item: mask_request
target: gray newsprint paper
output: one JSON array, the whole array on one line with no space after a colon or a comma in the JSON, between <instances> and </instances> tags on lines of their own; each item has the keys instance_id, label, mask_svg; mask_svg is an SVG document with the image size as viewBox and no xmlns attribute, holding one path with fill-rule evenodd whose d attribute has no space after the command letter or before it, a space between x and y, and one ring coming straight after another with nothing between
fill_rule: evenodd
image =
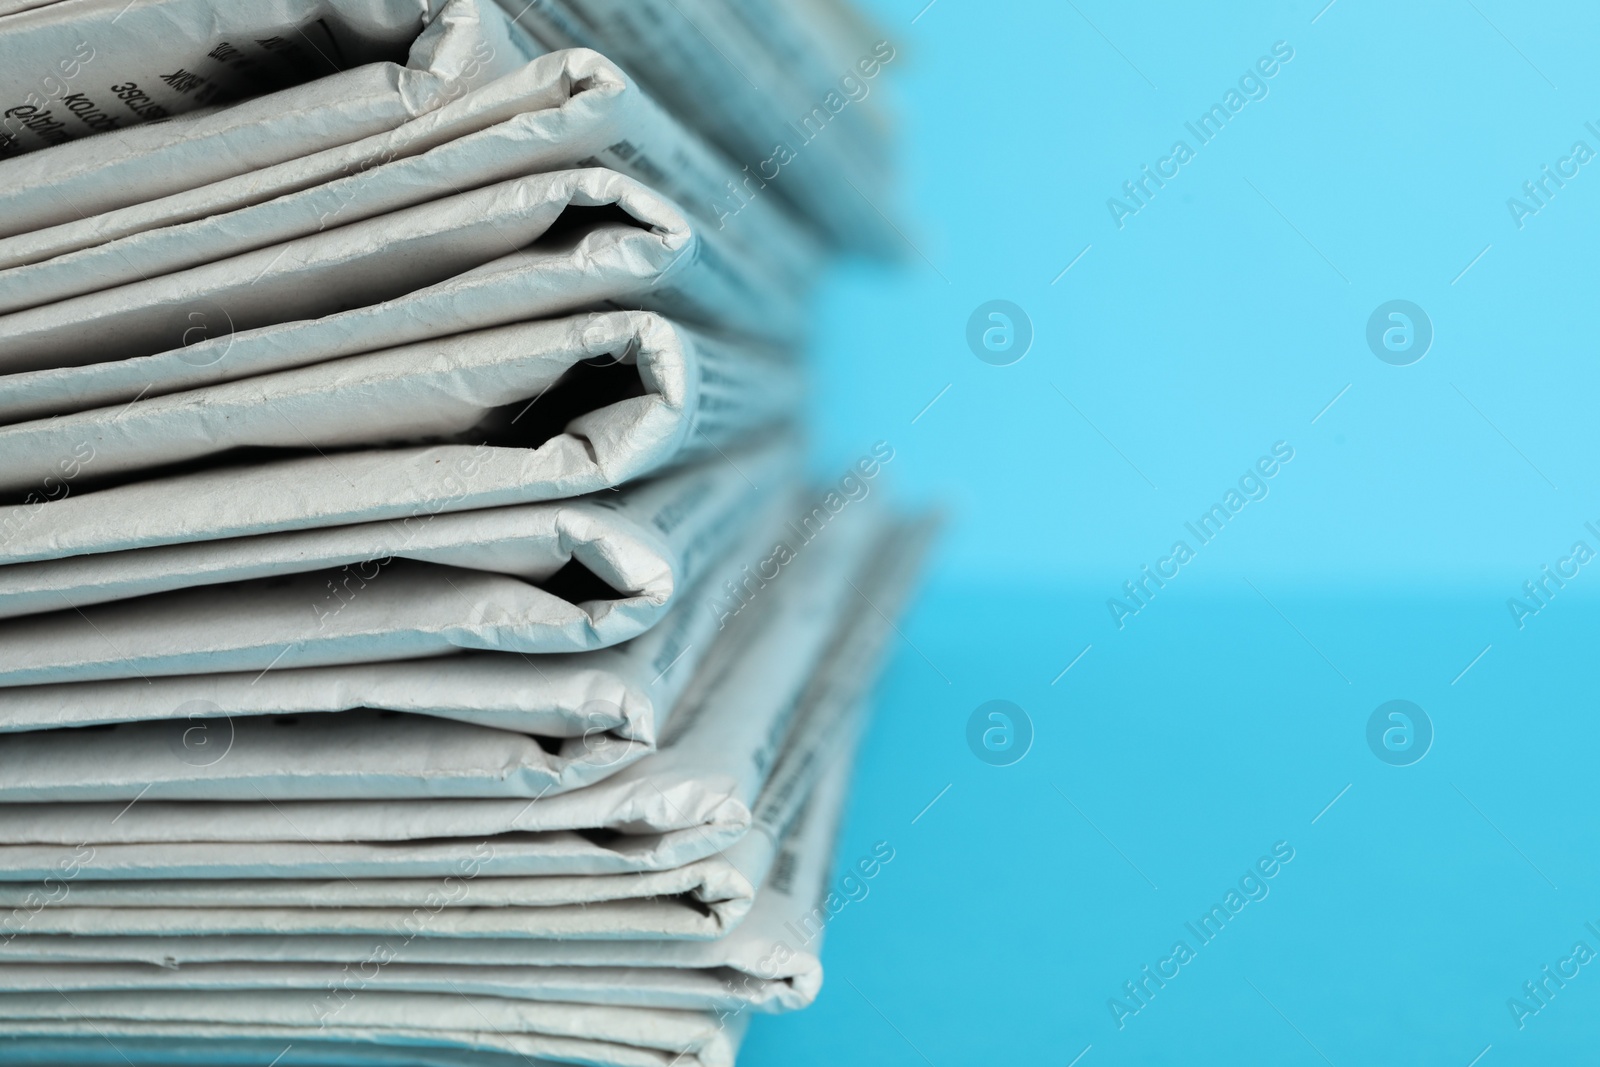
<instances>
[{"instance_id":1,"label":"gray newsprint paper","mask_svg":"<svg viewBox=\"0 0 1600 1067\"><path fill-rule=\"evenodd\" d=\"M546 796L591 784L654 751L672 710L696 671L718 672L764 622L761 605L723 625L703 604L770 549L772 530L757 522L740 545L714 563L659 624L620 646L583 653L530 656L490 651L414 660L226 674L166 676L11 688L0 702L0 730L10 735L0 750L0 801L220 797L219 790L273 800L339 797ZM63 730L58 727L114 725L115 730Z\"/></svg>"},{"instance_id":2,"label":"gray newsprint paper","mask_svg":"<svg viewBox=\"0 0 1600 1067\"><path fill-rule=\"evenodd\" d=\"M227 361L236 376L415 340L536 317L605 300L628 299L658 287L672 267L683 268L707 233L668 201L634 180L602 168L586 168L511 179L168 274L0 316L0 370L10 373L133 359L179 350L188 365ZM698 315L757 336L794 337L802 313L797 295L780 289L766 261L743 255L732 242L721 242L732 263L710 266L717 287L706 292ZM413 304L448 288L460 303L463 285L478 295L443 323L403 322L418 317ZM555 272L556 277L529 278L514 302L483 284L514 265L524 273ZM267 338L281 343L286 332L315 351L274 361L260 349ZM617 244L606 258L561 272L576 246L593 254ZM579 221L619 213L628 221L597 230L613 239L587 238L598 229ZM348 338L353 315L371 338ZM530 247L549 234L552 246ZM581 210L615 207L613 214ZM573 223L555 226L565 213Z\"/></svg>"},{"instance_id":3,"label":"gray newsprint paper","mask_svg":"<svg viewBox=\"0 0 1600 1067\"><path fill-rule=\"evenodd\" d=\"M759 522L777 527L781 510L795 506L784 491L792 482L795 457L785 438L709 460L625 489L572 500L422 516L412 523L383 521L148 547L90 546L107 550L0 569L0 651L0 687L56 682L242 671L407 659L471 648L526 653L579 651L613 645L643 632L665 614L672 601ZM131 531L138 528L138 512L106 515ZM59 606L49 614L18 617Z\"/></svg>"},{"instance_id":4,"label":"gray newsprint paper","mask_svg":"<svg viewBox=\"0 0 1600 1067\"><path fill-rule=\"evenodd\" d=\"M831 757L812 787L794 779L764 793L762 806L812 789L808 804L784 803L783 848L757 878L764 882L746 922L713 941L615 940L514 941L504 938L419 938L415 925L373 940L357 937L10 938L0 949L11 964L0 981L9 1057L35 1065L96 1062L72 1057L74 1048L113 1036L122 1063L144 1064L159 1035L181 1036L218 1064L258 1052L264 1042L285 1041L273 1056L286 1057L296 1043L350 1063L387 1041L403 1043L413 1063L455 1064L449 1056L466 1044L475 1063L500 1062L497 1053L545 1056L593 1064L730 1065L751 1012L792 1010L810 1003L820 986L819 944L827 922L895 857L893 847L881 841L828 889L829 860L860 713L843 713L826 725L833 747L813 750L798 763ZM823 687L860 708L863 669L878 657L889 625L879 621L834 644L833 682ZM924 531L902 527L896 552L877 557L882 582L869 586L891 613L899 607ZM83 959L142 961L154 967L83 966ZM797 761L792 747L774 776L781 781ZM480 1025L457 1020L461 1003L474 1010ZM478 1027L486 1021L496 1033L490 1042ZM416 1012L429 1012L427 1024L412 1024ZM307 967L324 959L343 967Z\"/></svg>"},{"instance_id":5,"label":"gray newsprint paper","mask_svg":"<svg viewBox=\"0 0 1600 1067\"><path fill-rule=\"evenodd\" d=\"M317 1023L315 1000L302 993L248 992L214 996L262 1022L198 1023L186 1018L181 998L154 1002L140 994L26 995L1 997L0 1058L19 1067L172 1067L175 1049L196 1050L206 1067L326 1067L327 1063L393 1065L399 1052L408 1067L538 1067L554 1061L601 1067L731 1067L749 1016L740 1013L729 1020L704 1012L520 1001L456 994L395 994L386 998L360 997L324 1026Z\"/></svg>"},{"instance_id":6,"label":"gray newsprint paper","mask_svg":"<svg viewBox=\"0 0 1600 1067\"><path fill-rule=\"evenodd\" d=\"M522 999L707 1010L776 1012L801 1009L813 1001L821 985L820 943L825 927L842 902L864 898L869 883L895 855L887 841L840 876L837 892L827 886L836 831L851 762L843 753L825 771L810 800L797 814L747 916L731 933L712 941L447 939L413 936L418 921L378 939L356 936L296 936L78 937L21 935L0 941L0 987L9 993L43 989L42 981L63 990L164 990L297 988L318 991L329 1013L355 995L386 990L447 991L451 983L464 991ZM206 883L157 883L164 889ZM76 895L95 883L75 883Z\"/></svg>"},{"instance_id":7,"label":"gray newsprint paper","mask_svg":"<svg viewBox=\"0 0 1600 1067\"><path fill-rule=\"evenodd\" d=\"M771 848L754 857L745 846L676 871L641 877L632 897L694 892L714 909L720 897L704 876L720 866L744 895L760 885L747 919L715 941L561 941L548 944L502 939L431 937L423 945L452 952L455 960L422 962L408 950L419 939L395 933L365 942L366 965L352 977L338 964L247 958L156 967L126 962L64 963L25 961L8 945L0 944L0 993L137 990L167 993L217 991L346 989L353 993L460 991L517 999L675 1008L778 1011L803 1006L813 997L822 977L815 953L826 915L807 914L823 899L834 826L847 784L851 761L848 750L836 752L784 839L781 865L773 871ZM412 909L411 929L422 930L429 921L427 894L447 897L452 905L518 916L563 903L585 882L600 883L580 899L613 902L630 892L615 878L456 879L447 887L436 881L369 880L314 886L297 883L73 883L71 897L57 906L96 908L256 908L282 901L316 900L323 909L399 904ZM175 937L166 940L179 953L190 940L223 945L261 938ZM15 907L21 888L0 885L0 907ZM808 933L811 940L794 952L782 953L779 939L798 940ZM616 963L645 956L653 944L657 959L650 963ZM522 960L510 964L498 960L519 946ZM341 1005L337 995L324 1005L331 1012ZM476 953L481 944L492 949L486 957ZM546 946L555 950L550 959L540 957ZM769 876L782 883L769 892Z\"/></svg>"},{"instance_id":8,"label":"gray newsprint paper","mask_svg":"<svg viewBox=\"0 0 1600 1067\"><path fill-rule=\"evenodd\" d=\"M840 744L840 722L859 697L860 669L816 670L818 663L841 663L837 650L865 640L853 632L832 640L795 620L820 616L882 626L882 618L859 605L893 577L892 559L906 551L907 533L865 514L837 518L756 595L772 599L770 620L747 650L717 676L694 685L675 710L659 751L586 788L527 802L486 800L287 802L6 805L0 812L0 869L8 882L60 877L63 862L84 879L427 877L460 873L463 863L487 875L599 874L675 868L729 847L755 825L777 825ZM30 918L29 931L45 932L71 909L44 908Z\"/></svg>"},{"instance_id":9,"label":"gray newsprint paper","mask_svg":"<svg viewBox=\"0 0 1600 1067\"><path fill-rule=\"evenodd\" d=\"M837 245L879 252L900 242L887 215L888 137L871 101L876 79L898 54L892 43L858 23L843 28L850 41L827 47L783 30L795 13L764 26L748 0L543 0L527 8L518 0L498 0L547 48L592 47L624 66L666 107L693 120L705 135L745 167L745 179L716 202L732 214L763 198L786 199L819 224Z\"/></svg>"},{"instance_id":10,"label":"gray newsprint paper","mask_svg":"<svg viewBox=\"0 0 1600 1067\"><path fill-rule=\"evenodd\" d=\"M644 95L618 67L594 51L576 48L547 55L392 130L190 189L0 239L0 278L0 312L10 312L223 259L493 183L542 172L600 164L642 181L786 271L785 282L803 286L818 268L818 250L773 197L755 200L734 216L712 209L744 175Z\"/></svg>"},{"instance_id":11,"label":"gray newsprint paper","mask_svg":"<svg viewBox=\"0 0 1600 1067\"><path fill-rule=\"evenodd\" d=\"M483 871L499 843L490 837L473 851L483 858L438 880L341 880L323 884L223 881L163 882L46 878L44 891L52 897L44 906L33 905L34 887L10 887L0 898L16 905L0 924L11 936L49 934L254 938L267 933L398 939L404 948L419 940L465 939L463 951L487 939L603 939L607 944L635 939L713 938L723 936L749 912L755 891L776 863L775 883L789 903L775 905L754 929L756 938L716 967L744 967L756 979L717 994L732 1005L780 1004L796 978L803 996L811 967L803 954L763 943L776 929L773 912L795 919L793 892L800 864L795 844L808 833L828 837L845 779L864 686L861 649L876 652L889 625L876 616L841 619L787 723L757 722L744 741L763 729L760 752L747 756L764 782L753 807L757 822L722 854L672 870L621 876L509 878ZM813 939L826 917L814 916L782 929L782 937ZM805 799L819 780L824 783L814 814L820 825L806 832ZM657 965L704 969L712 965L704 955L691 954L680 961L667 956ZM618 955L603 951L592 959L575 958L568 966L612 966ZM534 984L542 998L566 999L547 985ZM780 855L776 842L791 839Z\"/></svg>"},{"instance_id":12,"label":"gray newsprint paper","mask_svg":"<svg viewBox=\"0 0 1600 1067\"><path fill-rule=\"evenodd\" d=\"M622 875L500 877L475 874L470 864L460 873L427 879L366 879L330 882L295 881L71 882L70 893L38 912L30 912L29 889L8 889L0 893L2 913L26 915L17 928L42 934L160 938L298 936L477 942L484 939L702 939L722 937L749 913L757 887L773 861L774 843L770 831L753 831L719 852L674 868Z\"/></svg>"},{"instance_id":13,"label":"gray newsprint paper","mask_svg":"<svg viewBox=\"0 0 1600 1067\"><path fill-rule=\"evenodd\" d=\"M727 233L697 222L636 180L606 169L590 168L529 176L464 192L192 268L0 316L0 419L7 421L136 402L143 398L532 319L610 307L660 311L686 323L789 345L804 336L803 287L784 283L780 257L745 252Z\"/></svg>"},{"instance_id":14,"label":"gray newsprint paper","mask_svg":"<svg viewBox=\"0 0 1600 1067\"><path fill-rule=\"evenodd\" d=\"M782 349L754 342L733 343L691 331L648 312L607 312L499 327L183 391L122 405L0 427L0 490L26 491L61 476L64 456L83 479L119 478L247 448L334 453L305 472L321 481L340 478L327 464L412 466L423 478L436 463L417 461L426 444L456 443L523 449L524 499L534 499L542 482L547 498L577 495L637 476L672 460L792 417L802 394L797 362ZM0 543L0 559L16 559L27 539L13 536ZM348 450L379 447L386 451L352 458ZM248 483L234 478L231 491L249 493Z\"/></svg>"},{"instance_id":15,"label":"gray newsprint paper","mask_svg":"<svg viewBox=\"0 0 1600 1067\"><path fill-rule=\"evenodd\" d=\"M221 5L199 0L76 0L17 12L15 2L1 5L0 32L0 235L8 236L267 167L392 128L512 70L540 51L493 3L471 0L273 0Z\"/></svg>"}]
</instances>

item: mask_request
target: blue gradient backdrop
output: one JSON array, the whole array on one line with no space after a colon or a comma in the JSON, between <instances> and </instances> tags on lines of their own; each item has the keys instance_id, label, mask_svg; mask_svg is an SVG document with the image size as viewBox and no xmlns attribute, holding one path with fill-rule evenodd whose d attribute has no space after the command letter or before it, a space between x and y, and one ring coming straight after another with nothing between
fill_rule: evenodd
<instances>
[{"instance_id":1,"label":"blue gradient backdrop","mask_svg":"<svg viewBox=\"0 0 1600 1067\"><path fill-rule=\"evenodd\" d=\"M827 290L816 347L816 472L833 477L880 438L897 448L888 486L904 502L943 502L951 519L878 696L838 857L848 863L887 840L896 857L827 928L827 986L813 1010L754 1024L744 1054L749 1064L1415 1064L1454 1067L1593 1062L1600 1033L1600 966L1573 950L1600 950L1595 715L1598 560L1534 602L1523 591L1582 542L1600 551L1600 491L1593 255L1600 216L1600 157L1532 201L1522 190L1585 144L1600 153L1600 12L1591 5L1462 0L1396 5L1350 0L1211 5L878 0L873 9L899 54L878 86L900 115L905 263L841 269ZM1027 357L1004 368L977 359L964 339L970 313L993 298L1020 304L1035 330ZM1032 749L1010 767L982 763L967 746L967 717L994 698L1014 701L1033 723ZM1435 330L1426 358L1405 367L1379 360L1366 342L1368 316L1394 298L1419 304ZM1381 761L1366 740L1372 711L1390 699L1412 700L1433 724L1432 748L1409 767ZM1295 456L1203 547L1186 529L1279 441ZM1294 57L1203 147L1187 128L1279 42ZM1295 854L1207 945L1187 930L1280 841ZM1196 555L1120 629L1106 603L1183 539ZM1182 139L1195 155L1119 228L1106 203ZM1195 956L1138 1001L1124 990L1183 940ZM1510 598L1540 609L1514 618Z\"/></svg>"}]
</instances>

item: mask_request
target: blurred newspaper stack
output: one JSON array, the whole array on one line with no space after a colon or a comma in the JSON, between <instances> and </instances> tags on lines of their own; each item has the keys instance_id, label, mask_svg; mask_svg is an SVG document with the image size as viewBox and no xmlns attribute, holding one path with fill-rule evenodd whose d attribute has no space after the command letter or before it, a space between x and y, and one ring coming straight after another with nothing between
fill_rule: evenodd
<instances>
[{"instance_id":1,"label":"blurred newspaper stack","mask_svg":"<svg viewBox=\"0 0 1600 1067\"><path fill-rule=\"evenodd\" d=\"M41 1064L731 1064L751 1014L802 1008L818 994L833 842L870 686L928 538L927 521L890 514L876 486L894 450L881 441L828 485L803 480L799 428L809 290L832 254L887 248L885 123L872 87L896 52L838 0L259 0L0 0L0 1063Z\"/></svg>"}]
</instances>

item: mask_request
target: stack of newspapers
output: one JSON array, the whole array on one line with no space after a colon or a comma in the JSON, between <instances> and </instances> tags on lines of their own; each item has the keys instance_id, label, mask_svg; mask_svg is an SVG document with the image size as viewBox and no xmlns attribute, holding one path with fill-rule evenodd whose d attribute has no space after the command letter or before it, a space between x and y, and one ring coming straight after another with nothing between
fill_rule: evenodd
<instances>
[{"instance_id":1,"label":"stack of newspapers","mask_svg":"<svg viewBox=\"0 0 1600 1067\"><path fill-rule=\"evenodd\" d=\"M893 515L878 489L893 446L868 440L847 469L808 483L799 435L808 293L833 254L886 245L884 120L872 92L895 50L837 0L0 0L0 1063L22 1065L610 1064L729 1065L752 1014L802 1008L819 993L822 928L842 904L829 866L863 708L927 540L927 521Z\"/></svg>"}]
</instances>

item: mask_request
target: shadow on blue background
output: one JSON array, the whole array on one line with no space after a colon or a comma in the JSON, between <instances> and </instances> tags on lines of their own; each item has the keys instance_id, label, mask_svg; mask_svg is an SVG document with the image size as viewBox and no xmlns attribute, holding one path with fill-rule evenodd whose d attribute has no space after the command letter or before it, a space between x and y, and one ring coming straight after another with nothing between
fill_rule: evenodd
<instances>
[{"instance_id":1,"label":"shadow on blue background","mask_svg":"<svg viewBox=\"0 0 1600 1067\"><path fill-rule=\"evenodd\" d=\"M846 863L888 840L897 858L827 929L827 986L814 1009L753 1026L743 1061L752 1064L1436 1064L1460 1066L1592 1061L1600 1026L1600 968L1574 946L1600 953L1593 698L1599 564L1577 566L1575 542L1600 553L1593 313L1600 160L1577 162L1577 141L1600 154L1594 8L1473 0L1394 6L1359 0L1229 4L1225 12L1142 5L883 0L874 9L900 53L891 75L901 126L907 263L895 270L857 265L832 279L816 340L815 463L825 477L883 438L898 450L890 472L902 500L945 502L954 517L881 690L838 856ZM1014 701L1033 723L1032 749L1013 766L988 766L967 747L968 716L993 699ZM964 336L974 308L998 298L1023 307L1035 334L1026 358L1004 367L977 359ZM1424 359L1397 367L1368 347L1368 317L1396 298L1420 305L1434 332ZM1422 759L1396 767L1368 747L1368 718L1395 698L1420 706L1434 734ZM1295 455L1203 546L1187 529L1280 441ZM1206 945L1188 929L1281 841L1294 854ZM1207 143L1187 130L1280 43L1294 52ZM1107 207L1181 140L1193 155L1130 215ZM1195 555L1139 606L1124 593L1182 539ZM1166 968L1180 939L1194 955L1158 987L1141 968ZM1141 610L1114 618L1111 597Z\"/></svg>"}]
</instances>

